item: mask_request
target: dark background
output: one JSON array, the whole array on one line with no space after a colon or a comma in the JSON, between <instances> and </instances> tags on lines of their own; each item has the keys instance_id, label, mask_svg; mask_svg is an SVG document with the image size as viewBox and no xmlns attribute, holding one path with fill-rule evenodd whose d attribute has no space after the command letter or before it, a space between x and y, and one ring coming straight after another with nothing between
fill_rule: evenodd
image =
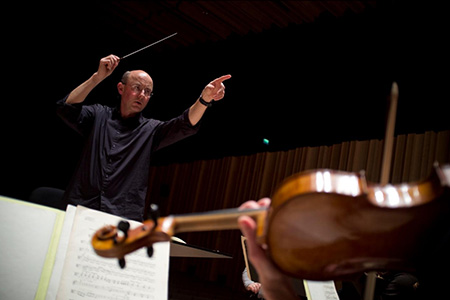
<instances>
[{"instance_id":1,"label":"dark background","mask_svg":"<svg viewBox=\"0 0 450 300\"><path fill-rule=\"evenodd\" d=\"M325 13L310 23L292 24L282 28L275 25L263 30L242 35L232 33L226 39L200 41L192 44L170 47L163 43L123 60L115 72L95 89L85 103L118 104L116 85L125 70L144 69L154 78L154 95L145 111L146 116L164 120L176 116L192 104L209 81L224 74L231 74L232 78L226 82L226 98L206 111L199 134L163 150L154 156L153 164L163 164L236 155L245 155L263 151L279 151L306 146L329 145L349 140L383 139L389 92L393 80L398 83L400 93L395 134L417 133L450 129L448 114L448 39L449 17L442 1L403 2L386 1L357 14L350 12L338 17ZM145 43L120 30L121 24L111 27L104 9L110 2L72 2L20 4L4 7L3 14L10 17L3 21L3 86L1 132L2 148L1 157L2 179L0 194L25 200L35 187L50 186L64 189L76 165L82 145L82 138L69 129L55 114L55 103L96 71L100 59L112 53L122 56L155 41L151 39ZM269 146L262 143L263 138L269 139ZM184 39L181 32L173 39Z\"/></svg>"}]
</instances>

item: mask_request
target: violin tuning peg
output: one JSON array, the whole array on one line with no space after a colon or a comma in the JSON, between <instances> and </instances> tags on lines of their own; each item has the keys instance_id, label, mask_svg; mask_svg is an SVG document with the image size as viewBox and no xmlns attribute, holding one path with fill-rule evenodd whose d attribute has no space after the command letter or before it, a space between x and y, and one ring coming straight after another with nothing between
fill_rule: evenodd
<instances>
[{"instance_id":1,"label":"violin tuning peg","mask_svg":"<svg viewBox=\"0 0 450 300\"><path fill-rule=\"evenodd\" d=\"M118 229L122 232L123 232L125 238L129 237L128 236L128 231L130 227L130 223L127 221L125 221L121 220L118 225Z\"/></svg>"},{"instance_id":2,"label":"violin tuning peg","mask_svg":"<svg viewBox=\"0 0 450 300\"><path fill-rule=\"evenodd\" d=\"M151 204L150 207L150 214L152 221L153 219L156 228L157 225L157 221L159 217L159 209L158 205L154 204Z\"/></svg>"},{"instance_id":3,"label":"violin tuning peg","mask_svg":"<svg viewBox=\"0 0 450 300\"><path fill-rule=\"evenodd\" d=\"M126 262L124 258L119 258L118 260L120 268L122 269L125 268Z\"/></svg>"},{"instance_id":4,"label":"violin tuning peg","mask_svg":"<svg viewBox=\"0 0 450 300\"><path fill-rule=\"evenodd\" d=\"M154 252L154 250L152 246L149 246L147 249L147 253L149 257L152 257Z\"/></svg>"}]
</instances>

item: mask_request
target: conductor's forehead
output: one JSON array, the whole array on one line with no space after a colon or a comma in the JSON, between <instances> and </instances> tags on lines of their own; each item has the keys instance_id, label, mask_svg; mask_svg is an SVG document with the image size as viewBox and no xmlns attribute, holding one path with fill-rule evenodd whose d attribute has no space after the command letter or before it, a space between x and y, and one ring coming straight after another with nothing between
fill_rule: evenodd
<instances>
[{"instance_id":1,"label":"conductor's forehead","mask_svg":"<svg viewBox=\"0 0 450 300\"><path fill-rule=\"evenodd\" d=\"M153 81L149 74L144 71L140 70L130 71L130 75L129 77L130 83L138 83L141 85L148 87L153 87Z\"/></svg>"}]
</instances>

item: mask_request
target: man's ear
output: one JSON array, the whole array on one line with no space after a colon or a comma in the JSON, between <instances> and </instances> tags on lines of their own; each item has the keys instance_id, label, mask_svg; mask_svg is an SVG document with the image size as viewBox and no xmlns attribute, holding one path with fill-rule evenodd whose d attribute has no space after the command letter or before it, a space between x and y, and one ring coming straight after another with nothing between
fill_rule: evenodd
<instances>
[{"instance_id":1,"label":"man's ear","mask_svg":"<svg viewBox=\"0 0 450 300\"><path fill-rule=\"evenodd\" d=\"M124 90L124 84L121 82L120 81L117 85L117 88L120 95L122 95Z\"/></svg>"}]
</instances>

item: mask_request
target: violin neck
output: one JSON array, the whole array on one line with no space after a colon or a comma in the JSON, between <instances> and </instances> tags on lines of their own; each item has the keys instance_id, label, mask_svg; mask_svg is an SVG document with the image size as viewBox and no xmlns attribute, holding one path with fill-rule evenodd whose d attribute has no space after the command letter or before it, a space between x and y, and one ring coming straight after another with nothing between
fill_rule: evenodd
<instances>
[{"instance_id":1,"label":"violin neck","mask_svg":"<svg viewBox=\"0 0 450 300\"><path fill-rule=\"evenodd\" d=\"M239 229L238 222L238 218L241 216L248 216L254 219L259 224L263 224L266 214L266 208L262 209L250 209L244 210L232 209L220 210L197 214L190 214L173 216L169 216L172 220L173 234L186 232L207 231L224 230Z\"/></svg>"}]
</instances>

